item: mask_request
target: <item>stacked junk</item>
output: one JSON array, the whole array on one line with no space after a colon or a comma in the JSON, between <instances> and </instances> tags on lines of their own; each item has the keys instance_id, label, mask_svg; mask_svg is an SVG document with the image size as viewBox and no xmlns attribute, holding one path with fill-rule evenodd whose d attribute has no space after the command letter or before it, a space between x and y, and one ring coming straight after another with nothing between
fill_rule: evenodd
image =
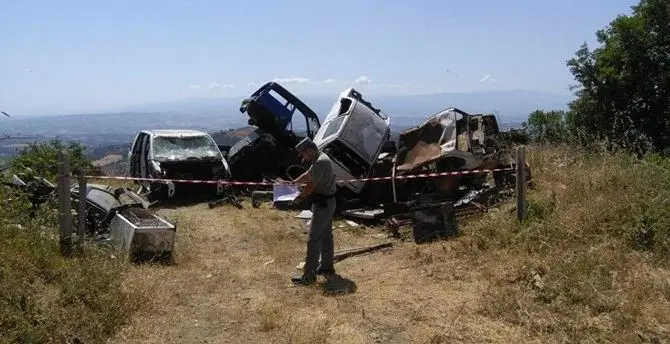
<instances>
[{"instance_id":1,"label":"stacked junk","mask_svg":"<svg viewBox=\"0 0 670 344\"><path fill-rule=\"evenodd\" d=\"M84 196L80 194L79 184L69 185L69 190L71 198L71 209L79 209L79 201L81 195L85 201L85 236L98 244L107 244L123 253L127 257L133 259L158 259L171 262L175 241L176 226L153 213L149 208L151 204L136 193L127 188L121 187L115 188L100 184L87 184ZM61 189L46 179L27 173L23 175L13 174L11 182L5 182L3 185L26 194L33 207L30 216L35 216L35 212L40 205L55 199ZM78 215L73 220L73 229L78 227Z\"/></svg>"},{"instance_id":2,"label":"stacked junk","mask_svg":"<svg viewBox=\"0 0 670 344\"><path fill-rule=\"evenodd\" d=\"M112 188L104 185L88 184L86 192L86 226L88 236L111 242L131 254L171 254L174 246L175 226L152 212L141 190L157 190L155 179L167 178L171 175L187 175L189 171L165 171L166 166L183 166L197 170L205 161L218 170L211 178L247 182L245 186L217 186L216 198L209 207L228 202L241 207L237 196L250 194L252 206L257 208L264 201L272 201L274 206L281 209L309 209L309 204L295 205L291 202L297 194L297 187L278 184L295 179L310 167L293 147L305 137L311 138L322 152L331 158L338 183L337 215L350 220L377 224L385 223L394 234L402 226L411 224L414 241L420 243L439 237L458 234L456 220L485 211L507 196L513 195L516 182L513 145L500 130L494 114L470 114L458 108L450 107L428 117L423 123L403 131L393 138L389 116L369 102L354 88L344 89L321 122L314 111L278 83L268 82L241 103L240 111L249 117L248 124L254 129L232 146L209 146L207 133L200 141L207 145L200 151L215 150L217 154L207 157L184 157L180 164L166 164L156 160L148 133L159 134L147 131L138 134L129 153L132 177L151 177L153 181L137 181L141 188L136 193L126 188ZM46 200L58 188L45 179L30 177L27 182L15 175L9 186L27 191L35 207ZM75 210L79 199L79 191L76 185L70 189ZM305 124L305 131L292 130L295 125ZM273 191L267 191L267 183L275 184ZM529 166L525 165L526 175L530 180ZM172 188L169 197L179 197ZM174 130L172 135L186 135ZM186 189L189 183L177 187Z\"/></svg>"},{"instance_id":3,"label":"stacked junk","mask_svg":"<svg viewBox=\"0 0 670 344\"><path fill-rule=\"evenodd\" d=\"M332 159L338 185L338 215L350 220L374 223L385 222L394 234L403 225L412 225L414 241L418 243L425 242L440 236L449 236L457 234L456 220L486 211L505 197L513 195L516 181L513 145L500 129L494 114L471 114L454 107L447 108L429 117L417 126L403 131L393 139L389 116L365 99L360 92L352 88L344 90L321 122L312 110L279 84L270 81L242 102L240 111L249 115L249 124L255 126L256 130L225 151L234 181L275 183L293 180L309 168L300 158L294 147L303 137L310 137L320 150ZM287 189L282 184L271 191L247 189L251 194L252 204L256 208L264 200L272 200L275 207L292 209L291 202L296 195L297 187ZM307 132L297 133L290 129L295 121L307 121ZM526 164L526 177L530 180L530 169ZM302 114L303 119L295 114L296 109ZM309 209L305 203L297 208Z\"/></svg>"}]
</instances>

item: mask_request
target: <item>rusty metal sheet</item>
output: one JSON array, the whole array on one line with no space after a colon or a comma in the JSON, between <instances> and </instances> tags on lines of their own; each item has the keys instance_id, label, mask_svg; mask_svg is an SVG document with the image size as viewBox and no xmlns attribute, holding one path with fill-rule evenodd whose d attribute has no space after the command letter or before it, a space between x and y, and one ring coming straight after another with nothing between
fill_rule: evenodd
<instances>
[{"instance_id":1,"label":"rusty metal sheet","mask_svg":"<svg viewBox=\"0 0 670 344\"><path fill-rule=\"evenodd\" d=\"M398 153L396 157L397 171L409 171L442 157L445 153L453 151L456 147L456 128L457 112L452 109L447 109L431 117L417 127L406 130L401 133L398 140Z\"/></svg>"}]
</instances>

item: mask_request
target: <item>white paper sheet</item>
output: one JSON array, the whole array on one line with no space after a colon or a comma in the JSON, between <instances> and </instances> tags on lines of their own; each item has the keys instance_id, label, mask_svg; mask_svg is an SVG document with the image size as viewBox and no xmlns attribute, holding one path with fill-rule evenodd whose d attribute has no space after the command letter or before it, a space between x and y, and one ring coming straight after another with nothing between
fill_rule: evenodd
<instances>
[{"instance_id":1,"label":"white paper sheet","mask_svg":"<svg viewBox=\"0 0 670 344\"><path fill-rule=\"evenodd\" d=\"M279 184L281 185L273 185L273 202L287 201L291 201L297 197L300 193L298 186L292 185L285 185Z\"/></svg>"}]
</instances>

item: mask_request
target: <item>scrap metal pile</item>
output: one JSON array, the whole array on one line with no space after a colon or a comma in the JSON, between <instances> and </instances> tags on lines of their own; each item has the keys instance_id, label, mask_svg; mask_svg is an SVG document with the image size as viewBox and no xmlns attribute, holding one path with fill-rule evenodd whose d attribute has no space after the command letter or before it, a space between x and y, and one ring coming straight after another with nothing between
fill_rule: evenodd
<instances>
[{"instance_id":1,"label":"scrap metal pile","mask_svg":"<svg viewBox=\"0 0 670 344\"><path fill-rule=\"evenodd\" d=\"M129 189L121 187L115 188L100 184L87 184L85 192L86 205L85 222L86 236L98 243L109 243L133 259L147 257L153 258L157 257L171 259L174 247L176 227L164 219L158 216L149 210L150 204L139 195ZM4 186L23 192L31 203L34 209L41 205L58 196L60 188L44 178L25 175L11 174L11 181L3 182ZM71 209L78 209L80 196L79 184L69 185ZM78 216L73 217L72 228L78 228Z\"/></svg>"},{"instance_id":2,"label":"scrap metal pile","mask_svg":"<svg viewBox=\"0 0 670 344\"><path fill-rule=\"evenodd\" d=\"M211 209L226 202L242 208L238 195L251 194L253 207L258 207L263 200L272 200L275 207L293 210L291 192L280 200L276 192L267 192L267 186L295 179L309 168L294 147L304 137L310 137L320 150L330 157L334 165L338 188L337 214L346 218L367 221L386 222L392 231L405 224L412 224L415 242L424 242L441 235L457 234L456 219L487 211L504 197L513 194L516 176L511 142L505 141L494 114L471 114L452 106L430 115L420 125L401 131L396 140L392 138L390 117L366 99L354 88L344 89L321 122L315 112L294 95L277 83L268 82L241 103L240 111L249 115L248 124L255 129L231 147L217 145L209 134L193 130L144 130L136 134L128 154L130 175L140 187L137 193L124 189L113 189L103 185L89 185L86 198L90 206L86 224L91 235L106 234L123 241L123 235L114 232L113 227L131 227L139 223L160 222L156 225L174 232L174 226L146 212L149 204L141 198L146 195L150 200L180 197L188 190L197 187L196 194L202 194L201 187L214 187L216 200L210 202ZM45 180L27 183L14 176L14 186L30 190L34 203L39 203L56 188ZM306 126L303 133L293 129L302 123ZM80 191L75 186L71 190L74 196ZM530 168L526 165L526 174L530 179Z\"/></svg>"},{"instance_id":3,"label":"scrap metal pile","mask_svg":"<svg viewBox=\"0 0 670 344\"><path fill-rule=\"evenodd\" d=\"M504 197L512 194L515 183L515 161L510 143L503 140L497 119L493 114L470 114L458 108L450 107L428 117L423 123L401 132L397 140L392 140L389 116L365 99L360 92L352 88L344 90L321 122L309 107L277 83L269 82L242 103L241 112L246 112L257 129L234 145L227 153L233 179L237 181L275 183L293 179L310 167L300 159L294 146L302 137L310 137L321 151L327 154L333 162L338 186L338 214L346 218L377 221L386 220L391 229L407 223L413 223L415 241L422 242L442 233L449 235L456 233L455 219L486 211ZM306 133L295 133L292 129L295 109L302 113L307 125ZM250 190L255 208L259 205L260 199L273 197L268 192ZM287 207L287 200L274 202L276 207ZM525 165L527 176L531 176L529 166Z\"/></svg>"}]
</instances>

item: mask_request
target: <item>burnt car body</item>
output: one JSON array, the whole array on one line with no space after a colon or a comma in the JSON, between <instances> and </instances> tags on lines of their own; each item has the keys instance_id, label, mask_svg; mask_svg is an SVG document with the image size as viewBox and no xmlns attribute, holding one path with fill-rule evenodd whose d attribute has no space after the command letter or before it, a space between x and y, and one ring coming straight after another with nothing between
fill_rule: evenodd
<instances>
[{"instance_id":1,"label":"burnt car body","mask_svg":"<svg viewBox=\"0 0 670 344\"><path fill-rule=\"evenodd\" d=\"M327 154L333 162L336 178L339 182L338 187L343 198L358 197L363 191L367 182L358 179L366 178L370 175L372 167L377 161L390 138L391 129L389 117L382 111L376 108L369 102L354 88L348 88L342 92L325 118L323 124L313 139L319 150Z\"/></svg>"},{"instance_id":2,"label":"burnt car body","mask_svg":"<svg viewBox=\"0 0 670 344\"><path fill-rule=\"evenodd\" d=\"M135 136L129 153L130 171L130 176L137 178L197 180L222 180L229 179L231 175L228 163L216 143L209 134L195 130L143 130ZM166 196L170 199L176 195L177 190L194 191L212 190L212 184L193 184L181 183L177 185L169 181L140 181L136 182L145 190L149 190L152 197L161 197ZM220 196L224 191L223 185L216 184L216 194Z\"/></svg>"},{"instance_id":3,"label":"burnt car body","mask_svg":"<svg viewBox=\"0 0 670 344\"><path fill-rule=\"evenodd\" d=\"M247 99L243 100L239 111L249 116L248 124L257 128L230 148L227 154L232 173L234 179L244 181L259 181L264 179L289 178L295 178L307 169L294 147L301 140L305 137L313 138L320 126L319 118L312 110L299 99L279 84L274 82L269 82L262 86ZM296 127L300 127L300 121L305 121L304 134L297 132ZM302 118L296 118L296 114L301 114Z\"/></svg>"},{"instance_id":4,"label":"burnt car body","mask_svg":"<svg viewBox=\"0 0 670 344\"><path fill-rule=\"evenodd\" d=\"M508 151L503 150L496 139L500 132L496 117L492 114L471 114L451 106L430 117L418 126L403 131L398 138L398 150L394 160L393 175L397 177L405 177L418 174L509 168L514 162ZM413 178L392 180L392 191L394 195L393 201L413 199L417 193L433 193L444 199L457 200L471 190L485 187L487 172L445 176L434 178ZM502 171L492 173L497 187L508 185L511 180L508 172Z\"/></svg>"}]
</instances>

